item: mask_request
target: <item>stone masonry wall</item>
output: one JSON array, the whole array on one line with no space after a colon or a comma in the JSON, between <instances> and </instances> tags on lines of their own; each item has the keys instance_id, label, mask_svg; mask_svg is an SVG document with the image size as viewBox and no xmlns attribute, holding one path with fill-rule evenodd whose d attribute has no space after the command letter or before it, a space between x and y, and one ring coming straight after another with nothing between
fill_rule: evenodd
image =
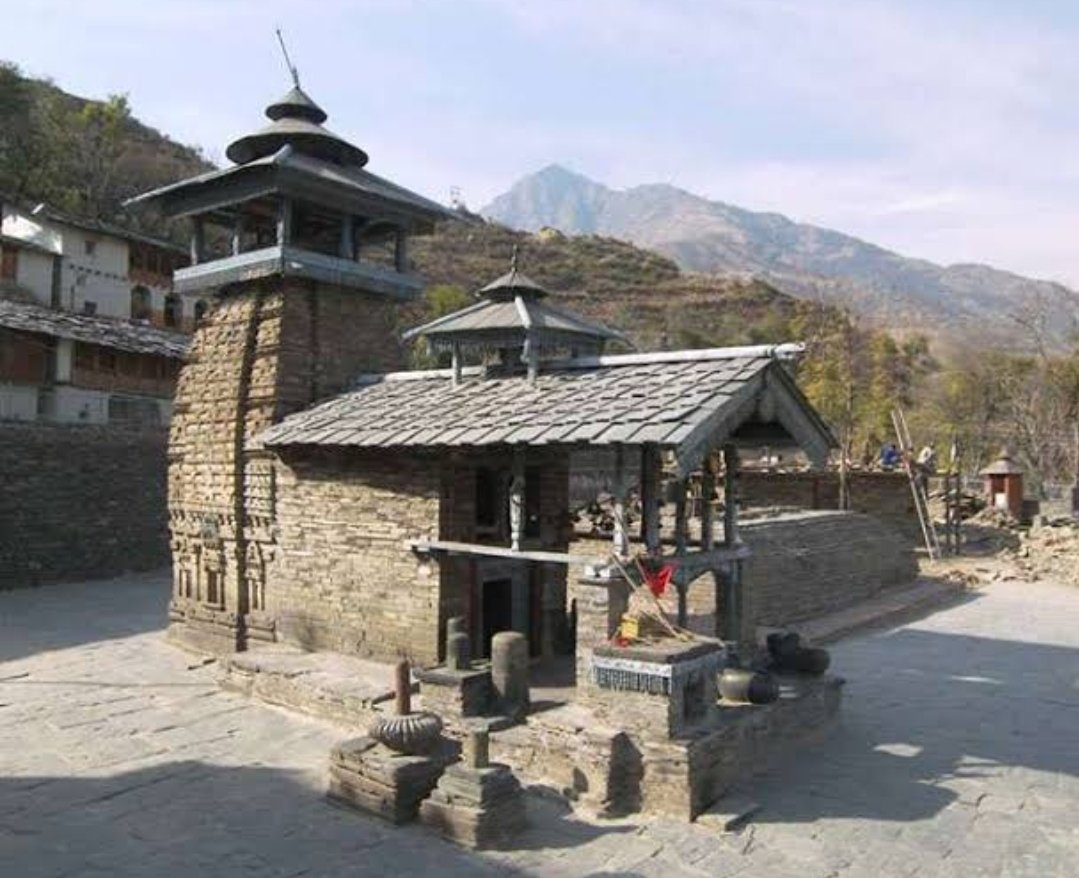
<instances>
[{"instance_id":1,"label":"stone masonry wall","mask_svg":"<svg viewBox=\"0 0 1079 878\"><path fill-rule=\"evenodd\" d=\"M54 581L113 576L126 571L151 569L169 563L165 508L166 437L163 430L128 430L112 427L11 422L0 422L0 588L27 586Z\"/></svg>"},{"instance_id":2,"label":"stone masonry wall","mask_svg":"<svg viewBox=\"0 0 1079 878\"><path fill-rule=\"evenodd\" d=\"M273 619L266 614L268 572L275 562L275 509L277 466L273 455L259 448L253 440L261 430L290 413L337 392L360 372L393 369L400 364L400 347L391 330L394 303L386 298L335 287L277 279L242 285L219 299L195 335L191 356L180 377L169 446L169 507L174 563L174 599L170 617L192 646L216 652L243 648L245 635L272 639Z\"/></svg>"},{"instance_id":3,"label":"stone masonry wall","mask_svg":"<svg viewBox=\"0 0 1079 878\"><path fill-rule=\"evenodd\" d=\"M917 563L909 542L874 518L854 513L820 511L743 522L741 534L753 554L745 563L744 575L746 611L757 626L782 627L849 607L890 587L910 584L917 574ZM690 627L703 633L714 632L715 586L710 576L702 577L690 585L687 601Z\"/></svg>"},{"instance_id":4,"label":"stone masonry wall","mask_svg":"<svg viewBox=\"0 0 1079 878\"><path fill-rule=\"evenodd\" d=\"M438 659L439 603L438 563L413 553L409 540L438 538L440 482L439 464L436 458L343 450L295 452L283 456L278 468L276 561L267 571L266 612L276 619L278 637L308 649L326 649L383 660L406 656L418 664L434 664Z\"/></svg>"},{"instance_id":5,"label":"stone masonry wall","mask_svg":"<svg viewBox=\"0 0 1079 878\"><path fill-rule=\"evenodd\" d=\"M849 607L886 589L910 583L917 574L917 563L910 543L873 517L854 513L821 511L782 515L741 522L741 536L752 552L744 567L745 611L757 626L779 627ZM690 629L714 636L715 585L710 574L699 577L689 587L687 601ZM583 537L572 544L571 553L602 558L610 551L609 541ZM672 593L665 598L665 607L673 617L677 605ZM582 587L573 587L573 597L580 597ZM586 606L578 603L579 614ZM571 584L577 578L571 571Z\"/></svg>"},{"instance_id":6,"label":"stone masonry wall","mask_svg":"<svg viewBox=\"0 0 1079 878\"><path fill-rule=\"evenodd\" d=\"M778 472L744 469L739 475L738 489L743 508L778 507L793 507L810 510L834 510L838 509L839 481L838 472ZM855 471L850 474L851 511L872 515L910 539L921 539L908 477L902 472L865 472Z\"/></svg>"}]
</instances>

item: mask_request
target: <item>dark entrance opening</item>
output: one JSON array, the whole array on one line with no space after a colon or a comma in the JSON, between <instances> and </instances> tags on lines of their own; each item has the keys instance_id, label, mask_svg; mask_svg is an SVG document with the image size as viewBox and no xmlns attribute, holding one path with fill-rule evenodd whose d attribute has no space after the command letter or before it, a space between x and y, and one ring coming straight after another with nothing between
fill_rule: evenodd
<instances>
[{"instance_id":1,"label":"dark entrance opening","mask_svg":"<svg viewBox=\"0 0 1079 878\"><path fill-rule=\"evenodd\" d=\"M482 620L483 626L481 647L483 657L489 657L491 653L491 638L498 632L512 630L512 582L509 578L486 580L482 586Z\"/></svg>"}]
</instances>

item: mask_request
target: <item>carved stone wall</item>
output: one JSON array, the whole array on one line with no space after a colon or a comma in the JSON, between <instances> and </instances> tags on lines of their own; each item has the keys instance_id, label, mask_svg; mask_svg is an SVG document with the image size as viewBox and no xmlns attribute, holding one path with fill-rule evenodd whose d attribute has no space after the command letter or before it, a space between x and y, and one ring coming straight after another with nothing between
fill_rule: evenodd
<instances>
[{"instance_id":1,"label":"carved stone wall","mask_svg":"<svg viewBox=\"0 0 1079 878\"><path fill-rule=\"evenodd\" d=\"M382 297L300 281L277 279L241 285L223 293L196 333L190 358L179 379L169 444L169 516L174 564L174 586L170 633L191 647L216 652L243 649L248 637L272 638L273 618L266 613L268 575L276 562L276 465L274 456L258 448L253 439L261 430L290 413L343 389L359 372L392 370L401 364L401 352L393 330L393 302Z\"/></svg>"}]
</instances>

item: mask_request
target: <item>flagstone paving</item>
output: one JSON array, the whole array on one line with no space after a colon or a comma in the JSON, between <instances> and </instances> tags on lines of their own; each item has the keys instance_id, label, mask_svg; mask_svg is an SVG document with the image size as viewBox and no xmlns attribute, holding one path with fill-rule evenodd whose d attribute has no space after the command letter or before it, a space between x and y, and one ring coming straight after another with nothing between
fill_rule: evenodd
<instances>
[{"instance_id":1,"label":"flagstone paving","mask_svg":"<svg viewBox=\"0 0 1079 878\"><path fill-rule=\"evenodd\" d=\"M1041 583L996 583L957 604L911 624L835 644L833 667L848 679L841 727L828 741L757 783L749 793L762 807L746 827L732 834L664 821L576 819L554 800L531 799L532 828L509 852L479 855L460 851L415 826L397 828L333 807L323 798L327 754L343 729L255 703L216 688L213 667L166 644L161 630L168 580L161 574L0 593L0 876L334 876L338 875L749 876L764 878L847 876L1075 876L1079 870L1079 590Z\"/></svg>"}]
</instances>

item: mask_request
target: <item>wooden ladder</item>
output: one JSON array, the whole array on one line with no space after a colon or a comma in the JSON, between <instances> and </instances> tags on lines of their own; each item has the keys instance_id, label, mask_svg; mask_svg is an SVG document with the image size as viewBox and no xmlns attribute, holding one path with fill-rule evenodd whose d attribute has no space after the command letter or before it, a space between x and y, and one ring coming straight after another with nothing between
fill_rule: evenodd
<instances>
[{"instance_id":1,"label":"wooden ladder","mask_svg":"<svg viewBox=\"0 0 1079 878\"><path fill-rule=\"evenodd\" d=\"M907 423L901 409L895 408L891 414L899 445L904 467L907 473L921 530L928 554L932 561L941 558L941 547L929 508L928 498L923 480L918 477L917 465L915 461L915 453Z\"/></svg>"}]
</instances>

